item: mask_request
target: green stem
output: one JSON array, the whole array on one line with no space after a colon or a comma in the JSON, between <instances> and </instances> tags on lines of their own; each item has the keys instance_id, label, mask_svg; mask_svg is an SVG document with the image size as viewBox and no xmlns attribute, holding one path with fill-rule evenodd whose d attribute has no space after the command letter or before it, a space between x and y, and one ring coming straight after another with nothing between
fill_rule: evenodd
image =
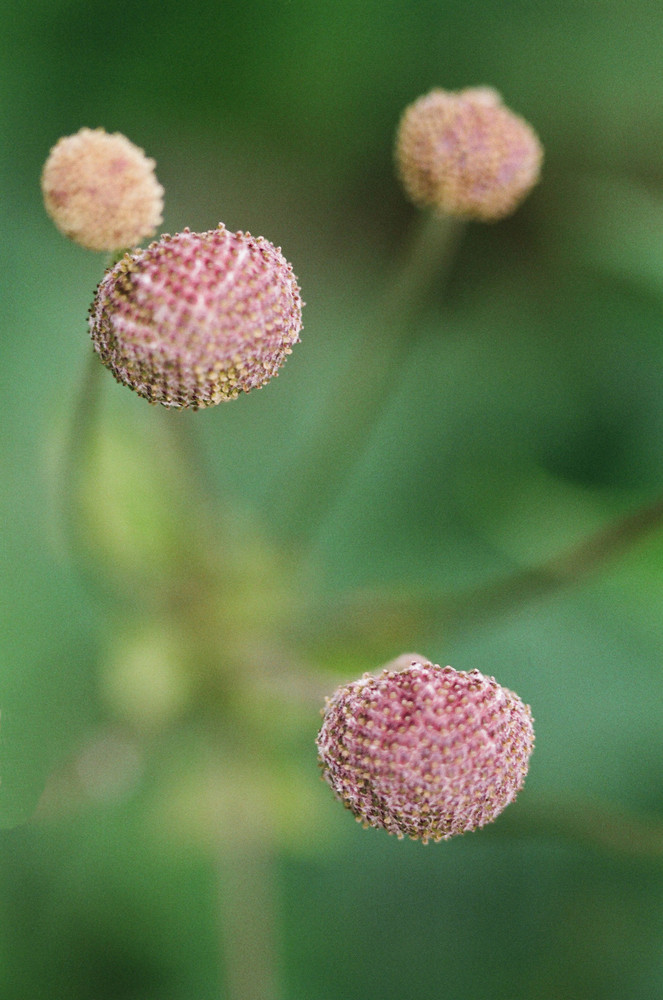
<instances>
[{"instance_id":1,"label":"green stem","mask_svg":"<svg viewBox=\"0 0 663 1000\"><path fill-rule=\"evenodd\" d=\"M477 588L455 600L455 623L461 626L465 623L491 618L567 587L572 586L631 548L635 543L663 527L663 497L658 497L652 502L626 514L569 549L535 567L521 570L503 580Z\"/></svg>"},{"instance_id":2,"label":"green stem","mask_svg":"<svg viewBox=\"0 0 663 1000\"><path fill-rule=\"evenodd\" d=\"M464 227L463 221L431 213L421 213L416 216L417 225L403 266L388 289L377 315L358 340L335 393L331 393L320 417L318 431L305 447L296 470L278 487L273 503L289 511L289 523L296 526L299 542L302 538L301 525L308 525L312 534L317 530L342 491L385 404L397 384L399 371L404 367L416 341L416 320L435 277L442 286Z\"/></svg>"},{"instance_id":3,"label":"green stem","mask_svg":"<svg viewBox=\"0 0 663 1000\"><path fill-rule=\"evenodd\" d=\"M504 578L456 594L423 592L387 593L368 590L346 595L330 610L327 601L319 608L307 608L307 620L313 622L317 631L341 630L347 642L367 641L409 646L416 636L445 622L450 630L464 631L568 587L574 586L643 539L663 527L663 496L650 503L626 514L569 549L533 567L521 569Z\"/></svg>"},{"instance_id":4,"label":"green stem","mask_svg":"<svg viewBox=\"0 0 663 1000\"><path fill-rule=\"evenodd\" d=\"M166 409L158 406L160 425L168 436L173 459L179 470L183 494L189 507L188 517L191 523L198 523L200 528L206 531L216 525L218 530L218 521L222 512L217 499L217 492L199 435L199 418L197 413L187 410Z\"/></svg>"},{"instance_id":5,"label":"green stem","mask_svg":"<svg viewBox=\"0 0 663 1000\"><path fill-rule=\"evenodd\" d=\"M494 833L509 836L539 836L547 838L557 838L584 843L598 850L627 857L640 858L663 863L663 823L659 818L639 816L605 803L559 795L530 799L510 808L498 821Z\"/></svg>"},{"instance_id":6,"label":"green stem","mask_svg":"<svg viewBox=\"0 0 663 1000\"><path fill-rule=\"evenodd\" d=\"M276 901L273 858L268 844L258 842L258 838L249 836L244 850L223 844L219 853L219 916L221 935L221 946L225 975L225 989L222 995L229 1000L280 1000L282 993L280 986Z\"/></svg>"},{"instance_id":7,"label":"green stem","mask_svg":"<svg viewBox=\"0 0 663 1000\"><path fill-rule=\"evenodd\" d=\"M65 546L73 562L84 578L93 578L94 585L98 585L97 574L91 574L88 549L84 534L84 515L81 504L81 491L83 478L89 463L99 407L101 378L104 370L95 352L90 349L76 401L71 416L58 485L58 493L61 505Z\"/></svg>"}]
</instances>

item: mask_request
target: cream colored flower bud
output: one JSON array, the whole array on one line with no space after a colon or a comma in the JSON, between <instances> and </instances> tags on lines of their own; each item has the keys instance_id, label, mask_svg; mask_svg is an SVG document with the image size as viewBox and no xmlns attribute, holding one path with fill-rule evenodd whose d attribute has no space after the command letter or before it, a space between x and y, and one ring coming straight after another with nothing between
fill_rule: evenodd
<instances>
[{"instance_id":1,"label":"cream colored flower bud","mask_svg":"<svg viewBox=\"0 0 663 1000\"><path fill-rule=\"evenodd\" d=\"M41 183L45 207L58 229L71 239L90 250L112 252L129 248L154 235L162 220L163 190L154 173L155 162L120 133L108 134L102 129L83 128L77 134L60 139L51 151L43 169Z\"/></svg>"},{"instance_id":2,"label":"cream colored flower bud","mask_svg":"<svg viewBox=\"0 0 663 1000\"><path fill-rule=\"evenodd\" d=\"M423 207L432 207L451 216L486 221L496 221L512 213L539 179L543 153L538 137L526 121L503 105L500 95L490 87L477 87L454 93L436 88L410 105L403 114L397 134L396 159L399 175L410 200Z\"/></svg>"}]
</instances>

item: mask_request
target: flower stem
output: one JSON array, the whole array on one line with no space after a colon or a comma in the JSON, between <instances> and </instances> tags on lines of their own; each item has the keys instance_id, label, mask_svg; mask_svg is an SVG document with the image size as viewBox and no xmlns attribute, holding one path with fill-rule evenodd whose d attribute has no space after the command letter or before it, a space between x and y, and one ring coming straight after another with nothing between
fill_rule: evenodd
<instances>
[{"instance_id":1,"label":"flower stem","mask_svg":"<svg viewBox=\"0 0 663 1000\"><path fill-rule=\"evenodd\" d=\"M279 966L277 934L278 916L276 912L273 858L268 844L259 844L257 837L249 837L245 850L222 845L219 855L219 917L221 932L221 946L225 972L225 989L222 995L229 1000L280 1000L282 993L279 983Z\"/></svg>"},{"instance_id":2,"label":"flower stem","mask_svg":"<svg viewBox=\"0 0 663 1000\"><path fill-rule=\"evenodd\" d=\"M100 400L100 387L103 368L95 352L90 350L71 417L57 484L58 500L60 505L65 548L76 567L84 578L91 579L96 588L99 584L98 576L90 571L88 547L85 538L84 516L81 505L81 490L84 476L90 460Z\"/></svg>"},{"instance_id":3,"label":"flower stem","mask_svg":"<svg viewBox=\"0 0 663 1000\"><path fill-rule=\"evenodd\" d=\"M461 626L465 623L490 618L574 584L599 569L606 563L618 557L639 541L663 526L663 497L658 497L653 501L624 515L569 549L535 567L523 569L502 580L474 589L455 600L455 623Z\"/></svg>"},{"instance_id":4,"label":"flower stem","mask_svg":"<svg viewBox=\"0 0 663 1000\"><path fill-rule=\"evenodd\" d=\"M663 527L663 497L659 496L648 504L627 513L567 550L535 566L521 569L503 578L457 593L403 592L356 591L342 598L330 609L326 599L319 609L307 609L307 620L315 622L316 629L327 633L340 629L348 643L381 641L395 647L411 644L414 635L446 623L450 631L462 632L566 588L576 585L640 541Z\"/></svg>"},{"instance_id":5,"label":"flower stem","mask_svg":"<svg viewBox=\"0 0 663 1000\"><path fill-rule=\"evenodd\" d=\"M176 410L165 410L159 405L159 418L169 438L174 462L176 462L191 511L196 513L200 527L206 529L215 522L220 513L217 495L210 468L202 446L196 421L197 414L188 409Z\"/></svg>"},{"instance_id":6,"label":"flower stem","mask_svg":"<svg viewBox=\"0 0 663 1000\"><path fill-rule=\"evenodd\" d=\"M612 805L578 797L560 795L537 798L533 796L505 812L495 827L495 835L516 836L539 836L547 838L557 838L584 843L591 847L611 854L663 863L663 824L659 818L641 816Z\"/></svg>"},{"instance_id":7,"label":"flower stem","mask_svg":"<svg viewBox=\"0 0 663 1000\"><path fill-rule=\"evenodd\" d=\"M407 358L416 340L415 321L434 279L442 285L447 275L464 226L462 221L435 213L417 213L415 231L401 269L389 287L376 315L358 340L335 392L331 394L319 418L319 427L300 455L298 468L278 487L274 503L289 510L288 522L298 527L298 542L307 531L313 536L341 493L397 381L399 370L407 364Z\"/></svg>"}]
</instances>

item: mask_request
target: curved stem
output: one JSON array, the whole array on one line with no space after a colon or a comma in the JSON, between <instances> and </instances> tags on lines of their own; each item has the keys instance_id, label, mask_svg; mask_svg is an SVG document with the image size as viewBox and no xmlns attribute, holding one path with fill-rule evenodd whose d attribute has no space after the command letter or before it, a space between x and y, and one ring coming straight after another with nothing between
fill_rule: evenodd
<instances>
[{"instance_id":1,"label":"curved stem","mask_svg":"<svg viewBox=\"0 0 663 1000\"><path fill-rule=\"evenodd\" d=\"M194 424L197 414L190 410L165 409L159 406L161 420L165 432L168 436L173 460L177 465L181 474L182 489L190 506L190 519L198 521L200 527L207 530L210 524L216 524L222 512L208 462L203 450L197 428Z\"/></svg>"},{"instance_id":2,"label":"curved stem","mask_svg":"<svg viewBox=\"0 0 663 1000\"><path fill-rule=\"evenodd\" d=\"M277 489L273 503L289 509L289 523L298 526L298 542L302 536L301 525L307 525L312 533L316 531L339 496L397 380L398 373L417 337L413 324L436 275L443 284L465 223L460 220L431 213L418 213L416 228L403 265L388 289L377 314L358 340L336 392L331 394L319 420L319 430L307 444L299 460L299 465Z\"/></svg>"},{"instance_id":3,"label":"curved stem","mask_svg":"<svg viewBox=\"0 0 663 1000\"><path fill-rule=\"evenodd\" d=\"M531 799L505 812L496 825L494 833L509 836L539 836L547 838L557 838L584 843L595 849L623 856L663 862L663 823L659 818L640 816L610 804L585 799L559 795Z\"/></svg>"},{"instance_id":4,"label":"curved stem","mask_svg":"<svg viewBox=\"0 0 663 1000\"><path fill-rule=\"evenodd\" d=\"M282 997L278 932L279 915L276 896L274 861L269 845L258 843L255 837L249 838L244 850L222 843L219 855L219 916L222 958L225 970L225 985L224 996L229 1000L278 1000Z\"/></svg>"},{"instance_id":5,"label":"curved stem","mask_svg":"<svg viewBox=\"0 0 663 1000\"><path fill-rule=\"evenodd\" d=\"M63 526L66 548L83 577L89 577L87 546L83 536L82 523L83 517L80 494L82 478L90 457L99 404L101 378L104 370L95 352L90 349L81 383L71 416L59 478L58 491L61 506ZM96 575L93 582L98 585Z\"/></svg>"},{"instance_id":6,"label":"curved stem","mask_svg":"<svg viewBox=\"0 0 663 1000\"><path fill-rule=\"evenodd\" d=\"M627 550L635 543L663 526L663 497L658 497L652 502L626 514L569 549L535 567L521 570L503 580L477 588L456 599L455 623L487 619L578 582Z\"/></svg>"},{"instance_id":7,"label":"curved stem","mask_svg":"<svg viewBox=\"0 0 663 1000\"><path fill-rule=\"evenodd\" d=\"M405 593L355 592L343 598L330 610L326 601L318 614L309 608L307 616L319 631L323 618L326 630L341 629L348 642L357 642L357 637L409 646L413 637L412 633L438 626L442 620L452 629L462 631L578 583L635 544L663 526L663 497L657 497L654 501L626 514L569 549L533 567L520 569L508 576L456 594L451 593L435 594L409 591Z\"/></svg>"}]
</instances>

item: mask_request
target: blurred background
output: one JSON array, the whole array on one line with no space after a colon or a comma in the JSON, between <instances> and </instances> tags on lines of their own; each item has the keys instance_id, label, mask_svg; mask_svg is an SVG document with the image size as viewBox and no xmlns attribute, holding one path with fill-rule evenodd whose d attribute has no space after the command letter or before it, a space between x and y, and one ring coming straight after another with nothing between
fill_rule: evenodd
<instances>
[{"instance_id":1,"label":"blurred background","mask_svg":"<svg viewBox=\"0 0 663 1000\"><path fill-rule=\"evenodd\" d=\"M538 598L518 587L487 614L471 596L557 556L663 492L663 9L642 0L512 2L296 0L239 4L33 0L4 10L0 65L1 171L4 226L1 331L3 639L0 676L0 995L9 998L88 1000L342 1000L423 997L475 1000L643 1000L663 996L663 530L649 532L591 576L582 566ZM93 402L81 395L91 350L85 317L105 261L62 238L42 210L39 173L53 143L84 126L122 132L154 158L166 195L164 232L226 226L266 236L292 261L306 304L302 339L276 381L236 402L196 414L153 409L101 372ZM438 662L493 675L532 706L538 739L526 788L493 828L428 847L360 828L319 780L314 743L325 693L409 650ZM393 136L403 107L435 86L454 89L489 83L537 129L547 152L542 182L511 220L468 227L445 285L433 282L404 361L346 477L332 483L327 469L325 407L353 380L353 350L368 335L380 355L379 304L403 258L417 214L401 192L392 167Z\"/></svg>"}]
</instances>

